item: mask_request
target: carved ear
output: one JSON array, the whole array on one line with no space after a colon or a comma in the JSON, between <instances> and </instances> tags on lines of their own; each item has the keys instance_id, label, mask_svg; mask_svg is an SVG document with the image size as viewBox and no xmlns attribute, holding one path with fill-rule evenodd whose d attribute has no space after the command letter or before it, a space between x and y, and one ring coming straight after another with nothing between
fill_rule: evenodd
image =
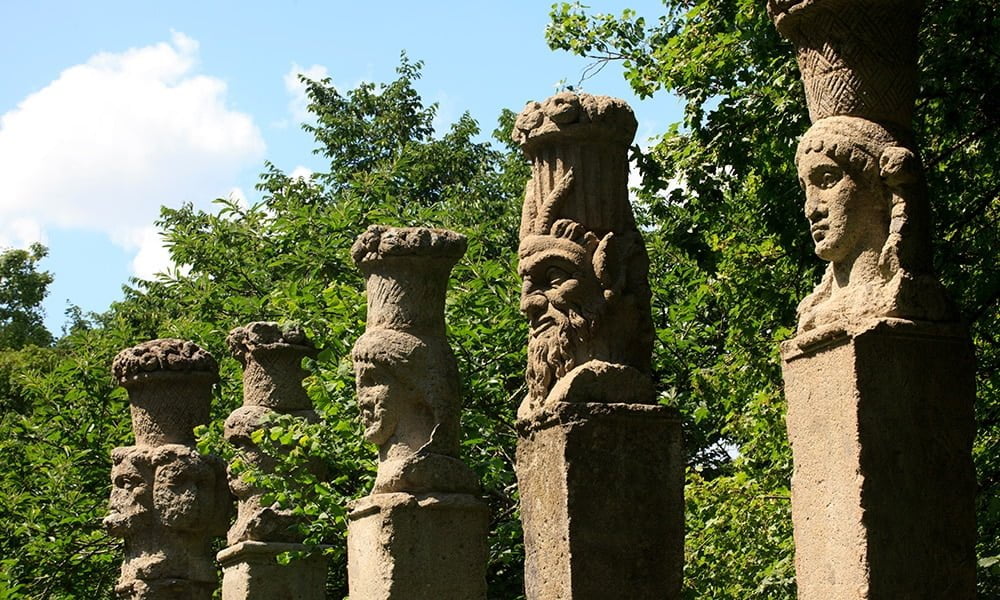
<instances>
[{"instance_id":1,"label":"carved ear","mask_svg":"<svg viewBox=\"0 0 1000 600\"><path fill-rule=\"evenodd\" d=\"M879 159L880 175L890 189L897 192L903 187L916 181L919 175L920 167L918 160L913 152L905 148L897 146L890 146L883 151Z\"/></svg>"},{"instance_id":2,"label":"carved ear","mask_svg":"<svg viewBox=\"0 0 1000 600\"><path fill-rule=\"evenodd\" d=\"M613 232L609 232L599 242L593 256L593 265L594 271L605 291L605 296L619 292L624 285L624 277L627 269L626 262L628 248L624 247L628 242L617 236Z\"/></svg>"}]
</instances>

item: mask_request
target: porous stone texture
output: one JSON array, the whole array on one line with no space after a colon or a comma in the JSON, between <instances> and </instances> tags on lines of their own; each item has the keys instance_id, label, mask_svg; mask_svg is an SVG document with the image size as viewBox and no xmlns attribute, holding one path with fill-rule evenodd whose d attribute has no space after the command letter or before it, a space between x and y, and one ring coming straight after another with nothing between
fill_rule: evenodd
<instances>
[{"instance_id":1,"label":"porous stone texture","mask_svg":"<svg viewBox=\"0 0 1000 600\"><path fill-rule=\"evenodd\" d=\"M526 376L529 392L518 410L517 471L526 548L525 583L527 599L679 598L683 556L683 467L679 423L673 410L656 405L651 375L652 328L647 254L627 197L628 149L638 125L630 108L620 99L565 92L541 102L530 102L516 120L513 135L532 163L532 177L527 186L521 220L518 270L523 280L520 308L530 323Z\"/></svg>"},{"instance_id":2,"label":"porous stone texture","mask_svg":"<svg viewBox=\"0 0 1000 600\"><path fill-rule=\"evenodd\" d=\"M222 598L229 600L258 598L321 599L325 593L326 560L317 552L304 559L295 559L286 565L277 563L277 555L287 551L305 551L300 530L302 524L291 508L264 504L262 500L265 490L250 484L238 473L229 469L229 488L238 501L237 517L227 535L228 547L219 553L218 558L224 569ZM318 418L302 384L307 372L300 366L304 357L316 355L317 351L298 326L269 322L254 322L230 331L227 342L233 354L243 365L244 405L232 412L226 420L224 436L236 448L240 462L264 473L273 473L278 459L262 451L253 441L252 434L266 425L268 419L280 414L292 415L310 422L317 422ZM322 475L323 465L316 464L312 467L316 474Z\"/></svg>"},{"instance_id":3,"label":"porous stone texture","mask_svg":"<svg viewBox=\"0 0 1000 600\"><path fill-rule=\"evenodd\" d=\"M302 544L270 542L242 541L221 551L217 557L223 571L222 600L297 600L325 598L325 586L327 570L327 560L321 555L316 553L300 558L294 558L289 564L279 564L278 555L287 552L300 552L304 549Z\"/></svg>"},{"instance_id":4,"label":"porous stone texture","mask_svg":"<svg viewBox=\"0 0 1000 600\"><path fill-rule=\"evenodd\" d=\"M457 459L459 452L461 402L457 364L445 335L444 304L449 272L466 249L466 238L447 229L371 227L355 241L351 254L366 277L368 311L365 333L358 339L352 351L357 383L358 400L367 441L379 447L379 467L373 493L403 492L422 493L431 491L477 493L479 486L475 474Z\"/></svg>"},{"instance_id":5,"label":"porous stone texture","mask_svg":"<svg viewBox=\"0 0 1000 600\"><path fill-rule=\"evenodd\" d=\"M312 404L302 385L302 380L307 374L301 365L303 357L316 355L317 351L299 327L293 324L282 325L275 322L254 322L230 332L227 341L231 351L243 366L244 405L266 407L282 413L312 409Z\"/></svg>"},{"instance_id":6,"label":"porous stone texture","mask_svg":"<svg viewBox=\"0 0 1000 600\"><path fill-rule=\"evenodd\" d=\"M489 523L489 510L475 495L438 493L425 494L383 493L361 498L352 505L349 515L348 562L350 597L362 600L473 600L486 598L485 567L487 556L486 541Z\"/></svg>"},{"instance_id":7,"label":"porous stone texture","mask_svg":"<svg viewBox=\"0 0 1000 600\"><path fill-rule=\"evenodd\" d=\"M872 318L889 317L933 321L956 321L955 310L933 273L929 235L929 213L923 171L912 144L880 124L858 117L831 116L816 122L801 140L796 156L797 168L806 195L805 210L817 256L830 262L818 287L798 305L799 332L831 325L856 329Z\"/></svg>"},{"instance_id":8,"label":"porous stone texture","mask_svg":"<svg viewBox=\"0 0 1000 600\"><path fill-rule=\"evenodd\" d=\"M918 0L768 0L767 8L780 33L795 45L811 118L814 122L827 117L840 115L857 116L886 124L910 128L917 89L917 32L922 2Z\"/></svg>"},{"instance_id":9,"label":"porous stone texture","mask_svg":"<svg viewBox=\"0 0 1000 600\"><path fill-rule=\"evenodd\" d=\"M265 454L252 440L253 432L263 427L269 417L279 414L288 414L316 423L318 418L302 385L302 381L307 374L301 365L303 358L316 355L317 351L298 327L270 322L254 322L230 331L227 342L233 354L244 367L244 404L226 419L224 437L238 450L240 461L264 472L273 472L276 458ZM237 519L228 532L228 543L232 545L249 540L257 541L290 542L301 541L291 509L263 505L260 497L266 492L248 484L235 473L230 472L230 489L239 501Z\"/></svg>"},{"instance_id":10,"label":"porous stone texture","mask_svg":"<svg viewBox=\"0 0 1000 600\"><path fill-rule=\"evenodd\" d=\"M797 338L783 344L785 391L788 402L787 426L794 456L792 495L798 597L803 600L975 599L975 478L971 457L973 437L974 358L968 336L957 327L888 319L873 321L866 330Z\"/></svg>"},{"instance_id":11,"label":"porous stone texture","mask_svg":"<svg viewBox=\"0 0 1000 600\"><path fill-rule=\"evenodd\" d=\"M140 600L210 599L218 581L212 554L212 539L225 532L232 507L222 459L199 454L194 446L193 427L207 422L212 385L218 379L216 363L211 355L190 342L163 338L122 351L113 361L113 374L129 393L136 445L112 450L112 487L109 512L103 522L110 535L125 539L125 558L115 592L121 598Z\"/></svg>"},{"instance_id":12,"label":"porous stone texture","mask_svg":"<svg viewBox=\"0 0 1000 600\"><path fill-rule=\"evenodd\" d=\"M813 126L800 141L795 160L806 197L805 210L817 256L830 263L818 288L799 305L799 332L836 323L842 327L856 328L873 318L888 317L935 321L956 321L955 311L933 273L930 237L930 221L926 181L912 131L912 115L917 89L917 35L921 2L906 0L769 0L768 9L780 33L795 45Z\"/></svg>"},{"instance_id":13,"label":"porous stone texture","mask_svg":"<svg viewBox=\"0 0 1000 600\"><path fill-rule=\"evenodd\" d=\"M605 403L560 403L547 409L543 417L522 424L517 452L517 471L526 554L525 588L527 599L604 600L610 598L649 599L680 598L683 563L683 492L684 460L679 419L674 411L664 406Z\"/></svg>"},{"instance_id":14,"label":"porous stone texture","mask_svg":"<svg viewBox=\"0 0 1000 600\"><path fill-rule=\"evenodd\" d=\"M210 354L192 342L176 339L156 339L122 351L113 360L112 371L117 382L128 391L133 431L137 445L155 446L172 443L193 445L195 441L193 430L195 426L208 422L212 386L218 379L218 364Z\"/></svg>"},{"instance_id":15,"label":"porous stone texture","mask_svg":"<svg viewBox=\"0 0 1000 600\"><path fill-rule=\"evenodd\" d=\"M805 210L817 256L829 262L821 283L799 304L797 337L783 345L785 387L794 464L792 498L799 599L973 598L975 569L973 509L974 481L971 459L975 389L971 343L932 269L928 193L911 123L917 84L917 32L922 2L905 0L769 0L768 8L780 33L795 45L813 124L798 146L795 162L806 197Z\"/></svg>"},{"instance_id":16,"label":"porous stone texture","mask_svg":"<svg viewBox=\"0 0 1000 600\"><path fill-rule=\"evenodd\" d=\"M489 510L478 496L480 487L476 474L459 459L461 399L457 365L445 335L444 306L449 271L466 250L465 237L444 229L371 227L359 237L352 249L354 259L367 278L368 309L366 330L351 351L357 379L358 400L367 441L379 447L379 466L372 493L354 504L349 517L348 548L350 598L359 600L470 599L485 598L486 540Z\"/></svg>"},{"instance_id":17,"label":"porous stone texture","mask_svg":"<svg viewBox=\"0 0 1000 600\"><path fill-rule=\"evenodd\" d=\"M563 92L540 103L530 102L516 120L513 136L532 162L532 176L526 188L520 229L519 272L523 280L521 307L530 323L527 375L528 393L517 414L522 420L551 403L576 401L564 381L583 376L590 388L603 386L615 392L615 401L629 401L616 395L623 392L633 395L636 402L654 402L654 393L649 378L653 331L649 309L648 258L629 203L627 187L628 170L627 151L638 125L630 108L621 99Z\"/></svg>"}]
</instances>

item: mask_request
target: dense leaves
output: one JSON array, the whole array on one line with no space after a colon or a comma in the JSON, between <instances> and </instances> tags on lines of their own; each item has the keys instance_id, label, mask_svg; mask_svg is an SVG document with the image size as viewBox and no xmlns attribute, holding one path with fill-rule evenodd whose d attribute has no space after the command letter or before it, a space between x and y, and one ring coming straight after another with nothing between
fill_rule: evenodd
<instances>
[{"instance_id":1,"label":"dense leaves","mask_svg":"<svg viewBox=\"0 0 1000 600\"><path fill-rule=\"evenodd\" d=\"M170 336L192 339L220 358L223 380L213 403L213 422L201 430L200 448L222 454L270 490L271 498L310 517L309 542L328 544L331 563L330 597L346 596L345 506L370 489L376 452L361 440L348 350L364 328L364 281L349 257L350 244L370 224L443 226L470 235L469 251L454 271L447 308L450 337L461 367L466 402L464 457L481 476L493 516L490 575L494 598L517 598L521 592L521 551L512 463L513 412L521 385L525 326L517 311L518 283L513 265L518 213L527 170L508 142L512 114L502 115L498 143L478 141L480 130L467 114L438 136L432 126L437 106L424 104L413 87L422 66L403 57L396 80L386 85L366 84L342 94L327 81L306 82L315 120L307 126L319 142L317 152L330 159L330 170L295 179L268 164L259 182L262 201L251 206L220 198L209 212L189 206L163 210L160 223L177 269L153 281L136 281L123 300L92 321L78 314L70 332L42 357L22 355L10 361L12 399L2 416L4 470L0 477L0 493L11 500L0 507L0 596L43 598L109 598L121 556L118 543L100 529L109 489L109 449L130 443L126 394L112 385L108 367L115 352L145 339ZM234 326L261 319L299 322L323 351L308 363L306 386L324 420L318 427L282 417L257 434L260 444L284 455L278 474L270 476L249 470L221 439L221 421L241 403L240 370L224 346L225 335ZM308 467L318 459L328 465L327 481L319 481Z\"/></svg>"},{"instance_id":2,"label":"dense leaves","mask_svg":"<svg viewBox=\"0 0 1000 600\"><path fill-rule=\"evenodd\" d=\"M43 316L41 304L47 294L48 285L53 281L50 273L37 270L38 263L47 255L47 248L35 242L29 249L8 249L0 253L0 348L16 349L31 344L39 346L46 346L52 342L52 336L45 328L42 322Z\"/></svg>"},{"instance_id":3,"label":"dense leaves","mask_svg":"<svg viewBox=\"0 0 1000 600\"><path fill-rule=\"evenodd\" d=\"M664 0L664 15L590 15L581 4L555 4L547 36L551 46L603 61L619 61L625 77L640 96L673 91L686 101L684 122L665 133L654 147L636 157L645 179L641 198L653 239L654 285L660 340L657 362L669 396L686 413L697 475L689 478L687 596L694 598L790 598L794 596L787 503L790 457L785 438L776 342L790 335L795 304L817 280L818 261L812 256L792 162L795 142L809 125L791 46L778 38L759 0ZM922 86L916 115L938 229L937 264L942 278L960 303L973 333L979 357L976 460L979 474L980 592L983 598L1000 596L1000 573L996 571L1000 522L997 367L1000 272L996 268L1000 105L995 101L1000 70L1000 9L992 2L929 0L926 4L922 35ZM722 450L739 455L732 462Z\"/></svg>"},{"instance_id":4,"label":"dense leaves","mask_svg":"<svg viewBox=\"0 0 1000 600\"><path fill-rule=\"evenodd\" d=\"M340 92L328 80L306 82L313 118L307 126L330 168L306 178L291 177L268 163L259 181L260 201L251 206L220 198L210 211L187 206L163 211L159 222L178 269L152 281L135 281L123 300L100 316L75 314L67 333L56 343L32 328L0 342L0 497L0 598L109 598L120 559L120 546L99 527L108 495L109 449L131 443L126 396L109 378L110 360L119 349L156 337L190 338L221 359L222 383L217 389L211 423L199 432L201 449L221 453L270 490L271 498L313 518L308 540L330 545L330 598L346 595L344 543L346 505L371 487L375 453L361 440L348 350L364 328L364 282L348 256L350 244L369 224L444 226L469 235L469 250L453 272L446 310L451 341L462 373L465 404L463 458L479 473L491 506L489 597L510 600L522 595L522 550L513 467L513 410L523 395L525 322L517 312L518 279L514 268L518 211L528 168L508 140L514 115L504 112L492 142L482 142L477 123L466 114L445 131L434 131L435 105L425 105L414 87L422 66L403 57L395 81ZM686 597L707 599L792 598L795 594L788 487L791 466L776 344L791 335L795 304L817 282L820 263L811 253L792 161L795 141L808 125L791 47L777 37L759 0L666 0L663 15L589 15L581 5L556 5L548 35L551 46L619 64L639 95L674 92L686 99L685 121L672 127L648 150L633 149L643 180L636 205L650 254L657 343L654 360L661 401L678 407L685 417L688 452ZM982 597L1000 597L1000 449L997 328L1000 273L995 267L998 198L998 8L969 0L927 0L918 121L937 217L939 271L967 315L979 353L977 467L979 472L980 590ZM276 476L253 472L221 439L221 422L241 401L239 366L225 348L224 337L235 326L262 319L299 322L323 351L307 364L306 387L324 420L318 427L279 417L256 440L285 456ZM0 303L31 315L49 279L35 268L45 250L3 254L3 276L21 280ZM319 459L329 467L326 481L319 481L308 467Z\"/></svg>"}]
</instances>

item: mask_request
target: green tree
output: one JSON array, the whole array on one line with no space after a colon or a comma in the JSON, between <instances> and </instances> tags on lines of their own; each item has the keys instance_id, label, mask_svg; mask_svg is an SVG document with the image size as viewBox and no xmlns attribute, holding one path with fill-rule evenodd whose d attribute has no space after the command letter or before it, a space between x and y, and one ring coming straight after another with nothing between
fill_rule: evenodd
<instances>
[{"instance_id":1,"label":"green tree","mask_svg":"<svg viewBox=\"0 0 1000 600\"><path fill-rule=\"evenodd\" d=\"M48 346L52 341L52 335L44 328L41 304L48 292L48 287L52 282L52 274L37 269L39 263L48 253L47 247L35 242L27 249L8 249L0 253L0 348L18 349L27 345Z\"/></svg>"},{"instance_id":2,"label":"green tree","mask_svg":"<svg viewBox=\"0 0 1000 600\"><path fill-rule=\"evenodd\" d=\"M116 351L155 336L193 339L220 359L222 381L213 404L213 422L201 432L202 448L233 456L221 439L221 422L241 402L240 369L225 347L225 336L232 327L261 319L298 321L324 351L308 365L307 389L324 419L319 427L279 418L261 438L262 445L293 447L275 477L259 477L275 498L314 518L309 539L333 544L329 597L345 596L344 505L370 490L377 453L362 441L348 349L364 329L364 281L348 255L352 242L370 224L446 226L469 235L469 251L453 273L447 308L450 338L459 361L464 387L464 458L479 473L494 516L489 577L493 596L507 600L521 595L520 531L512 465L513 415L521 385L526 327L516 310L519 287L514 264L520 201L527 170L508 140L513 118L506 112L498 131L502 143L479 141L479 126L466 114L440 134L432 126L437 106L425 105L413 88L422 66L403 57L396 80L386 85L364 84L343 94L326 81L306 82L315 122L308 126L331 167L307 179L293 178L268 164L258 184L263 198L251 207L221 198L209 212L188 206L163 210L160 223L175 263L186 267L154 281L135 281L126 298L95 318L80 319L52 350L47 363L39 362L15 383L25 401L0 422L0 450L13 467L0 472L0 494L16 499L0 508L0 594L38 598L109 597L120 559L118 544L99 529L109 491L110 448L131 443L125 394L113 386L107 369ZM317 456L329 465L330 480L319 485L302 465Z\"/></svg>"},{"instance_id":3,"label":"green tree","mask_svg":"<svg viewBox=\"0 0 1000 600\"><path fill-rule=\"evenodd\" d=\"M555 4L547 35L550 46L602 61L617 61L636 94L677 93L685 102L684 121L668 129L647 152L635 152L644 179L641 199L650 232L655 311L660 320L657 366L667 390L688 418L687 436L694 444L688 488L688 556L685 593L692 598L794 598L787 496L791 457L785 439L776 342L791 335L795 304L818 280L819 261L814 258L801 211L802 198L793 166L794 143L809 125L792 47L778 37L759 0L665 0L663 14L645 18L628 9L620 15L589 14L581 4ZM995 99L1000 62L1000 6L969 0L927 0L922 31L921 88L915 121L928 173L937 228L937 264L940 275L959 302L972 331L978 354L977 442L980 595L1000 597L1000 505L996 500L1000 483L998 313L1000 309L1000 272L996 268L1000 116Z\"/></svg>"}]
</instances>

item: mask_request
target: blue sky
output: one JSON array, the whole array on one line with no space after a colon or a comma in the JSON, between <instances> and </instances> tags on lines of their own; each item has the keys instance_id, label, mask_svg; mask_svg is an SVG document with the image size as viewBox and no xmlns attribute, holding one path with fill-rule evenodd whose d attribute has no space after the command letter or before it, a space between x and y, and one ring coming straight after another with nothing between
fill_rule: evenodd
<instances>
[{"instance_id":1,"label":"blue sky","mask_svg":"<svg viewBox=\"0 0 1000 600\"><path fill-rule=\"evenodd\" d=\"M502 108L520 109L526 101L551 95L560 81L575 85L590 61L548 49L543 38L551 2L519 0L509 2L295 1L283 2L69 2L0 0L0 53L5 69L0 91L0 247L21 247L39 240L51 249L42 266L56 277L45 305L47 325L58 335L68 301L90 311L102 311L121 296L121 286L132 276L149 277L169 264L153 223L161 205L177 206L186 201L207 208L213 198L235 195L255 200L254 185L266 159L288 172L323 169L310 137L299 129L305 105L294 75L330 76L338 89L348 90L362 81L391 81L401 51L426 64L418 88L426 102L439 102L439 127L446 127L467 110L488 133ZM665 94L643 101L632 95L616 64L584 83L584 90L626 98L637 112L640 143L681 118L679 102ZM591 12L619 13L625 6L652 20L662 13L659 0L592 1Z\"/></svg>"}]
</instances>

